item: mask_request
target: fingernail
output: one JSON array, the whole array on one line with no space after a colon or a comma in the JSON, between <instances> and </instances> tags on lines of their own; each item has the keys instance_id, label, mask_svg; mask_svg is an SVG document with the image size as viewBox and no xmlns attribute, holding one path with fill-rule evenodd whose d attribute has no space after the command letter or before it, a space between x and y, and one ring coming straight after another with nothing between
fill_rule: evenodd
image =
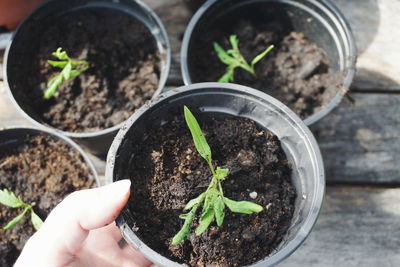
<instances>
[{"instance_id":1,"label":"fingernail","mask_svg":"<svg viewBox=\"0 0 400 267\"><path fill-rule=\"evenodd\" d=\"M124 180L120 180L113 183L112 185L122 190L123 189L130 189L131 183L132 182L128 179L122 179Z\"/></svg>"},{"instance_id":2,"label":"fingernail","mask_svg":"<svg viewBox=\"0 0 400 267\"><path fill-rule=\"evenodd\" d=\"M110 190L114 192L114 194L124 194L130 191L131 181L128 179L123 179L125 180L120 180L113 183L105 186L103 187L106 194Z\"/></svg>"}]
</instances>

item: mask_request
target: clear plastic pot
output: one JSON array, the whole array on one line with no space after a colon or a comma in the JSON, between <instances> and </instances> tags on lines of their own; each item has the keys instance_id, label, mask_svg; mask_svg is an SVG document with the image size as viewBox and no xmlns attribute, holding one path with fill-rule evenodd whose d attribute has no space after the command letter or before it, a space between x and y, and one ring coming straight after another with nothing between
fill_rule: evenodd
<instances>
[{"instance_id":1,"label":"clear plastic pot","mask_svg":"<svg viewBox=\"0 0 400 267\"><path fill-rule=\"evenodd\" d=\"M18 88L13 73L11 73L12 65L18 61L18 55L22 53L26 48L26 40L34 39L39 37L32 34L32 27L40 24L42 20L49 16L55 16L83 9L98 8L98 7L107 8L113 10L119 10L137 19L147 26L156 41L161 60L160 64L161 68L160 78L158 88L152 97L157 97L164 88L170 68L171 52L168 36L162 22L152 10L139 0L122 0L118 1L96 0L59 0L57 1L49 1L45 3L38 8L26 18L13 34L5 52L4 63L4 77L5 85L14 103L25 117L37 126L44 127L51 127L44 124L31 108L22 105L24 102L24 95L29 93L29 88ZM92 152L99 155L106 154L111 144L113 138L122 124L121 123L112 127L95 132L81 133L75 133L54 129L69 137L73 138L86 147Z\"/></svg>"},{"instance_id":2,"label":"clear plastic pot","mask_svg":"<svg viewBox=\"0 0 400 267\"><path fill-rule=\"evenodd\" d=\"M187 105L192 109L207 113L214 113L238 116L248 118L276 134L279 139L288 159L293 165L292 181L297 191L297 196L292 224L275 253L258 262L251 266L271 266L275 265L293 253L307 237L316 221L320 210L324 194L325 180L322 158L317 144L312 134L300 118L287 107L275 99L257 90L235 84L213 83L199 83L172 90L166 93L159 98L144 106L128 119L115 138L107 157L106 178L106 183L124 179L130 176L126 171L126 166L136 159L134 153L130 148L134 144L139 144L146 137L146 133L155 130L160 126L171 120L174 115L183 113L183 105ZM140 219L132 216L129 210L125 208L117 219L117 224L127 242L151 261L160 266L182 266L162 256L154 251L141 241L132 229L135 225L135 221Z\"/></svg>"},{"instance_id":3,"label":"clear plastic pot","mask_svg":"<svg viewBox=\"0 0 400 267\"><path fill-rule=\"evenodd\" d=\"M185 85L193 83L193 78L191 73L190 58L192 42L195 42L196 37L202 34L207 34L208 29L213 28L213 23L232 17L238 20L242 14L251 14L261 20L266 22L273 21L278 21L288 29L292 31L303 32L307 38L309 40L325 50L328 58L331 63L330 69L334 72L343 72L343 79L340 81L342 86L338 86L335 92L331 92L330 102L308 117L304 121L306 125L311 125L329 113L332 109L338 105L349 89L355 73L357 51L354 38L349 25L345 18L337 7L330 0L209 0L202 5L191 20L184 35L181 51L181 70Z\"/></svg>"}]
</instances>

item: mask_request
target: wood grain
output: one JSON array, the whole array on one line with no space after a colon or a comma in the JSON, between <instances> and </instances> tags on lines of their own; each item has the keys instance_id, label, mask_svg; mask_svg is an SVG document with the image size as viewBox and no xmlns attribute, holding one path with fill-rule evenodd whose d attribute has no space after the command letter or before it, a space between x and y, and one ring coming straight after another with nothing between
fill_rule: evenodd
<instances>
[{"instance_id":1,"label":"wood grain","mask_svg":"<svg viewBox=\"0 0 400 267\"><path fill-rule=\"evenodd\" d=\"M154 3L150 5L155 6L155 11L162 21L163 22L169 36L172 52L172 57L171 68L167 83L170 85L183 85L183 83L180 66L180 52L182 39L187 26L193 14L192 12L184 2L183 0L173 0L167 4L161 4L157 6ZM161 0L146 0L152 2L158 2Z\"/></svg>"},{"instance_id":2,"label":"wood grain","mask_svg":"<svg viewBox=\"0 0 400 267\"><path fill-rule=\"evenodd\" d=\"M279 265L289 267L306 266L310 267L315 266L333 267L344 266L371 266L390 267L399 266L400 260L400 241L399 237L400 229L400 189L392 189L361 187L328 187L321 214L313 230L307 240L293 255Z\"/></svg>"},{"instance_id":3,"label":"wood grain","mask_svg":"<svg viewBox=\"0 0 400 267\"><path fill-rule=\"evenodd\" d=\"M3 81L0 81L0 128L14 126L32 126L32 123L23 117L21 114L13 104L10 98L6 92Z\"/></svg>"},{"instance_id":4,"label":"wood grain","mask_svg":"<svg viewBox=\"0 0 400 267\"><path fill-rule=\"evenodd\" d=\"M322 152L328 181L333 182L358 183L400 183L400 95L378 94L351 94L356 103L352 104L346 99L329 115L316 124L311 127L317 139Z\"/></svg>"}]
</instances>

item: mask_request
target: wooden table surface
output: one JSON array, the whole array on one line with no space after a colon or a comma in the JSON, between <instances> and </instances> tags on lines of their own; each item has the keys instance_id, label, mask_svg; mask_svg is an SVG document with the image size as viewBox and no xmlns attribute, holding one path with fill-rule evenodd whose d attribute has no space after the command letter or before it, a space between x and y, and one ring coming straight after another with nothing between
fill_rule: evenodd
<instances>
[{"instance_id":1,"label":"wooden table surface","mask_svg":"<svg viewBox=\"0 0 400 267\"><path fill-rule=\"evenodd\" d=\"M314 229L307 240L293 255L283 262L280 266L400 266L400 99L400 0L333 0L347 18L353 30L359 51L356 76L349 95L332 113L311 127L321 148L326 169L327 187L326 196L321 214ZM177 86L182 84L179 69L179 57L180 41L191 14L181 3L182 0L145 0L162 19L169 33L174 55L171 74L168 82L168 86ZM0 74L0 127L31 124L20 115L7 96ZM99 173L104 174L104 161L92 156Z\"/></svg>"}]
</instances>

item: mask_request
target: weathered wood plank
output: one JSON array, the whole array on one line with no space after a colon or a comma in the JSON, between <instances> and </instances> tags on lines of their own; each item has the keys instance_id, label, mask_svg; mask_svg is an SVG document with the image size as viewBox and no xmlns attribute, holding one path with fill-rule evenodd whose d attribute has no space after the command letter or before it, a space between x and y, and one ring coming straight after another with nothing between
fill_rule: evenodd
<instances>
[{"instance_id":1,"label":"weathered wood plank","mask_svg":"<svg viewBox=\"0 0 400 267\"><path fill-rule=\"evenodd\" d=\"M17 126L21 126L23 125L28 126L32 126L32 125L28 120L21 116L21 115L17 109L12 103L11 100L7 94L4 85L3 81L0 81L0 128L4 127Z\"/></svg>"},{"instance_id":2,"label":"weathered wood plank","mask_svg":"<svg viewBox=\"0 0 400 267\"><path fill-rule=\"evenodd\" d=\"M146 0L150 6L153 6L155 11L160 18L163 22L169 36L170 41L172 50L172 58L170 74L166 83L176 85L183 85L183 83L180 66L180 55L181 43L186 27L190 20L192 16L192 12L184 2L184 0L174 0L166 2L161 0Z\"/></svg>"},{"instance_id":3,"label":"weathered wood plank","mask_svg":"<svg viewBox=\"0 0 400 267\"><path fill-rule=\"evenodd\" d=\"M398 18L400 11L400 1L396 0L362 0L357 1L339 0L334 0L334 2L339 8L348 20L352 28L358 46L359 54L357 66L358 70L353 86L355 88L368 90L385 89L400 90L400 51L399 47L400 41L400 19Z\"/></svg>"},{"instance_id":4,"label":"weathered wood plank","mask_svg":"<svg viewBox=\"0 0 400 267\"><path fill-rule=\"evenodd\" d=\"M400 229L400 189L380 189L365 187L328 187L322 211L314 229L306 241L293 255L283 262L280 266L290 267L303 266L322 266L326 267L347 266L371 266L390 267L399 266L400 260L400 241L399 237Z\"/></svg>"},{"instance_id":5,"label":"weathered wood plank","mask_svg":"<svg viewBox=\"0 0 400 267\"><path fill-rule=\"evenodd\" d=\"M352 104L346 99L329 115L315 125L311 127L316 136L322 152L328 181L333 182L366 183L400 183L400 95L378 94L351 94L356 103Z\"/></svg>"}]
</instances>

